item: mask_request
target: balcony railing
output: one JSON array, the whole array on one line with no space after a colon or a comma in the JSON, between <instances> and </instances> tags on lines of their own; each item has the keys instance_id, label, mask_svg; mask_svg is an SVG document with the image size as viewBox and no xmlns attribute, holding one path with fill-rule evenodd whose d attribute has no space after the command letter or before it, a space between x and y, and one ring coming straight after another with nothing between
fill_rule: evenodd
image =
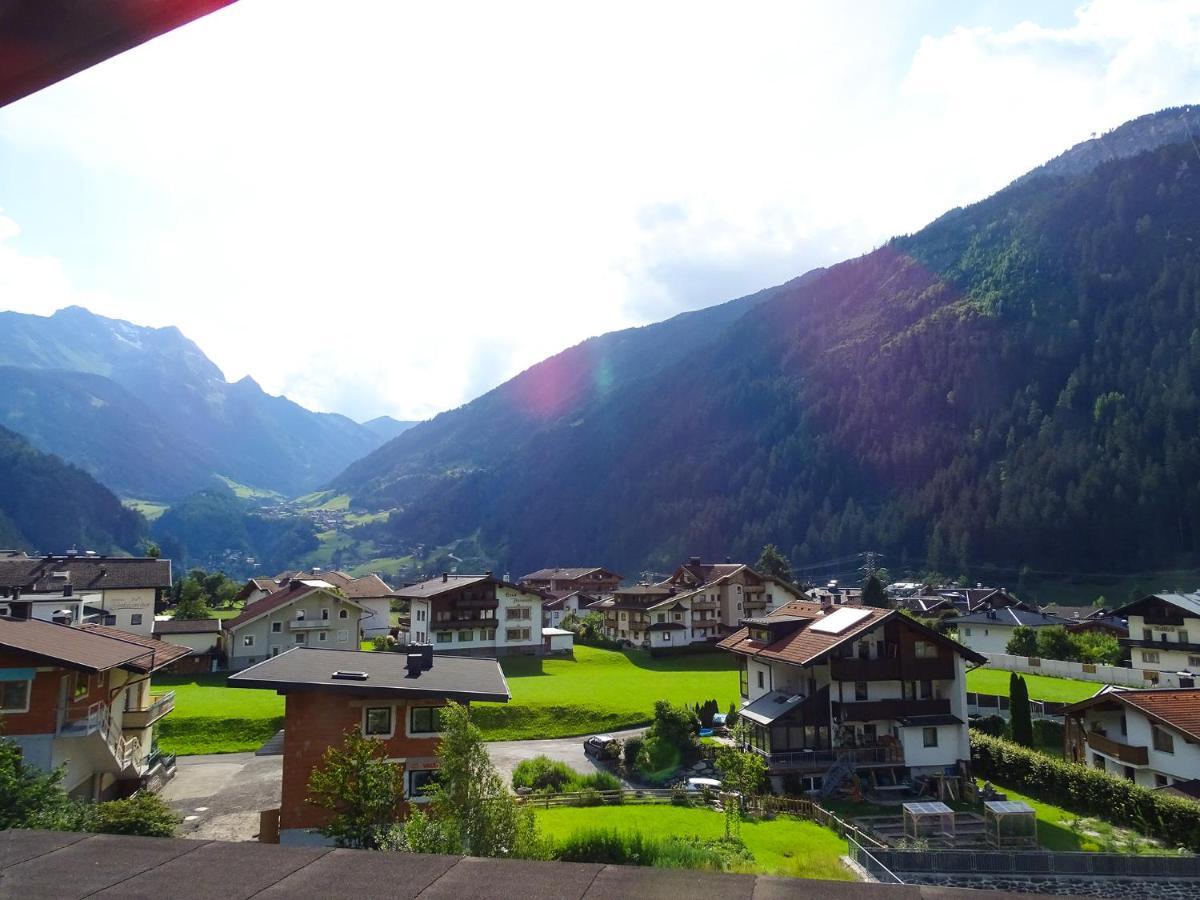
<instances>
[{"instance_id":1,"label":"balcony railing","mask_svg":"<svg viewBox=\"0 0 1200 900\"><path fill-rule=\"evenodd\" d=\"M349 620L318 619L313 619L293 620L289 621L288 626L289 630L295 632L305 632L317 630L329 630L335 628L335 621L343 622L343 628Z\"/></svg>"},{"instance_id":2,"label":"balcony railing","mask_svg":"<svg viewBox=\"0 0 1200 900\"><path fill-rule=\"evenodd\" d=\"M842 703L840 707L840 714L843 721L864 722L882 720L892 720L912 716L950 714L950 701L946 699L924 699L918 700L890 699L877 701Z\"/></svg>"},{"instance_id":3,"label":"balcony railing","mask_svg":"<svg viewBox=\"0 0 1200 900\"><path fill-rule=\"evenodd\" d=\"M695 611L700 610L717 610L721 607L719 600L699 600L693 599L690 605L691 609Z\"/></svg>"},{"instance_id":4,"label":"balcony railing","mask_svg":"<svg viewBox=\"0 0 1200 900\"><path fill-rule=\"evenodd\" d=\"M754 748L766 761L770 770L774 772L785 771L820 771L828 768L840 760L845 759L853 766L882 765L898 765L904 763L903 750L897 746L878 746L874 747L827 749L807 749L775 752L771 753Z\"/></svg>"},{"instance_id":5,"label":"balcony railing","mask_svg":"<svg viewBox=\"0 0 1200 900\"><path fill-rule=\"evenodd\" d=\"M1120 643L1125 646L1155 650L1194 653L1200 652L1200 643L1190 641L1186 642L1181 642L1173 640L1168 641L1130 638L1121 638Z\"/></svg>"},{"instance_id":6,"label":"balcony railing","mask_svg":"<svg viewBox=\"0 0 1200 900\"><path fill-rule=\"evenodd\" d=\"M1132 765L1148 765L1148 748L1144 746L1135 746L1122 743L1095 732L1089 732L1086 737L1088 746L1097 751L1125 763Z\"/></svg>"},{"instance_id":7,"label":"balcony railing","mask_svg":"<svg viewBox=\"0 0 1200 900\"><path fill-rule=\"evenodd\" d=\"M128 729L139 729L148 727L172 711L174 706L175 696L174 690L160 694L152 695L152 701L145 709L125 709L122 718L122 727Z\"/></svg>"},{"instance_id":8,"label":"balcony railing","mask_svg":"<svg viewBox=\"0 0 1200 900\"><path fill-rule=\"evenodd\" d=\"M955 678L955 666L952 659L928 658L912 658L902 660L898 658L882 658L864 659L856 657L843 657L831 659L831 678L840 681L920 680L947 680Z\"/></svg>"}]
</instances>

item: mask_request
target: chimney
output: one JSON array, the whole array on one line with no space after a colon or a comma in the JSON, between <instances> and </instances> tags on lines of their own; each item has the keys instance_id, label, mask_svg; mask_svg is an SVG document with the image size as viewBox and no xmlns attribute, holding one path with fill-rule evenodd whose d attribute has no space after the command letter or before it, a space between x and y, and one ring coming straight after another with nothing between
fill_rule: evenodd
<instances>
[{"instance_id":1,"label":"chimney","mask_svg":"<svg viewBox=\"0 0 1200 900\"><path fill-rule=\"evenodd\" d=\"M486 577L491 578L493 574L492 570L488 570L484 572L485 576Z\"/></svg>"},{"instance_id":2,"label":"chimney","mask_svg":"<svg viewBox=\"0 0 1200 900\"><path fill-rule=\"evenodd\" d=\"M406 669L410 677L418 677L423 668L422 654L419 652L409 652L407 656Z\"/></svg>"},{"instance_id":3,"label":"chimney","mask_svg":"<svg viewBox=\"0 0 1200 900\"><path fill-rule=\"evenodd\" d=\"M689 565L697 566L701 564L701 556L691 556L689 559Z\"/></svg>"},{"instance_id":4,"label":"chimney","mask_svg":"<svg viewBox=\"0 0 1200 900\"><path fill-rule=\"evenodd\" d=\"M432 668L433 662L433 645L430 643L423 643L425 644L416 645L420 654L422 670L428 671Z\"/></svg>"},{"instance_id":5,"label":"chimney","mask_svg":"<svg viewBox=\"0 0 1200 900\"><path fill-rule=\"evenodd\" d=\"M24 621L31 619L32 607L32 603L28 601L17 602L15 601L8 603L9 611L9 615L13 620Z\"/></svg>"},{"instance_id":6,"label":"chimney","mask_svg":"<svg viewBox=\"0 0 1200 900\"><path fill-rule=\"evenodd\" d=\"M63 597L69 597L73 596L73 587L69 582L63 589Z\"/></svg>"},{"instance_id":7,"label":"chimney","mask_svg":"<svg viewBox=\"0 0 1200 900\"><path fill-rule=\"evenodd\" d=\"M448 572L443 572L442 575L442 582L444 583L448 582Z\"/></svg>"}]
</instances>

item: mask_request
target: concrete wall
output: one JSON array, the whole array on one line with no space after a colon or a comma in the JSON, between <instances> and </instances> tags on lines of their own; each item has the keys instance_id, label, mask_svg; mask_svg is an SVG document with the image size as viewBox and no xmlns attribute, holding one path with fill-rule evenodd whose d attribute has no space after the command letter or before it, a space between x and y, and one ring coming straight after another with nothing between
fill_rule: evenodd
<instances>
[{"instance_id":1,"label":"concrete wall","mask_svg":"<svg viewBox=\"0 0 1200 900\"><path fill-rule=\"evenodd\" d=\"M1002 653L986 653L989 668L1026 673L1065 677L1104 684L1114 684L1138 688L1153 687L1180 687L1179 676L1172 672L1167 672L1152 668L1134 668L1086 664L1077 662L1020 657ZM1156 681L1147 675L1157 675Z\"/></svg>"}]
</instances>

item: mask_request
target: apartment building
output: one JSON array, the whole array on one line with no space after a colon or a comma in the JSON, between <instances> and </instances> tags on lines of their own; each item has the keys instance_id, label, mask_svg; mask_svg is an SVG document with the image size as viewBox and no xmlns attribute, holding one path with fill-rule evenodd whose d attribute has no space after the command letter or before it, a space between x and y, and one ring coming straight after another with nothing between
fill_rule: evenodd
<instances>
[{"instance_id":1,"label":"apartment building","mask_svg":"<svg viewBox=\"0 0 1200 900\"><path fill-rule=\"evenodd\" d=\"M1121 776L1147 788L1166 788L1200 778L1200 689L1162 689L1128 690L1109 686L1092 697L1069 706L1063 712L1067 725L1064 740L1065 758Z\"/></svg>"},{"instance_id":2,"label":"apartment building","mask_svg":"<svg viewBox=\"0 0 1200 900\"><path fill-rule=\"evenodd\" d=\"M774 786L782 789L785 779L798 779L800 789L833 790L841 779L855 772L867 783L897 783L913 775L941 772L969 763L965 678L967 669L985 662L986 658L894 610L797 602L785 604L769 616L747 618L742 628L717 645L739 657L742 715L752 726L751 747L765 758Z\"/></svg>"},{"instance_id":3,"label":"apartment building","mask_svg":"<svg viewBox=\"0 0 1200 900\"><path fill-rule=\"evenodd\" d=\"M296 646L308 646L344 650L358 650L363 636L363 623L374 615L360 603L346 596L332 584L319 578L294 579L281 589L245 607L239 616L224 622L223 647L226 666L236 671L278 655Z\"/></svg>"},{"instance_id":4,"label":"apartment building","mask_svg":"<svg viewBox=\"0 0 1200 900\"><path fill-rule=\"evenodd\" d=\"M172 585L171 564L168 559L107 557L90 553L30 557L23 553L0 554L0 605L6 606L5 599L40 595L57 606L65 609L64 601L72 597L85 596L87 605L103 610L102 623L149 637L152 633L156 604L162 605Z\"/></svg>"},{"instance_id":5,"label":"apartment building","mask_svg":"<svg viewBox=\"0 0 1200 900\"><path fill-rule=\"evenodd\" d=\"M542 655L544 651L543 634L543 596L533 589L524 588L495 577L489 572L482 575L453 575L447 574L396 590L396 597L409 601L410 641L417 644L432 643L439 652L483 656L521 654Z\"/></svg>"},{"instance_id":6,"label":"apartment building","mask_svg":"<svg viewBox=\"0 0 1200 900\"><path fill-rule=\"evenodd\" d=\"M546 568L528 574L517 580L520 586L559 596L578 591L594 595L606 594L615 591L624 577L612 570L602 567L578 567L576 568Z\"/></svg>"},{"instance_id":7,"label":"apartment building","mask_svg":"<svg viewBox=\"0 0 1200 900\"><path fill-rule=\"evenodd\" d=\"M79 627L10 616L0 618L0 715L4 737L17 743L26 761L46 771L63 770L62 786L73 797L88 800L113 799L143 787L155 787L174 774L174 757L159 754L153 746L153 726L173 709L174 693L151 691L151 675L188 653L187 648L105 626L89 625ZM28 611L17 608L18 616Z\"/></svg>"},{"instance_id":8,"label":"apartment building","mask_svg":"<svg viewBox=\"0 0 1200 900\"><path fill-rule=\"evenodd\" d=\"M1200 673L1200 593L1185 593L1165 592L1147 596L1114 610L1112 616L1127 618L1128 637L1119 638L1134 668L1154 671Z\"/></svg>"},{"instance_id":9,"label":"apartment building","mask_svg":"<svg viewBox=\"0 0 1200 900\"><path fill-rule=\"evenodd\" d=\"M427 644L407 654L354 651L339 652L299 646L229 677L229 687L273 690L285 696L283 766L278 825L280 844L309 845L330 843L315 831L328 821L329 812L308 802L308 781L328 747L341 744L350 729L383 743L388 759L405 770L402 815L410 804L421 804L439 767L437 752L439 740L438 709L451 700L464 703L475 701L507 702L511 694L496 660L436 655Z\"/></svg>"}]
</instances>

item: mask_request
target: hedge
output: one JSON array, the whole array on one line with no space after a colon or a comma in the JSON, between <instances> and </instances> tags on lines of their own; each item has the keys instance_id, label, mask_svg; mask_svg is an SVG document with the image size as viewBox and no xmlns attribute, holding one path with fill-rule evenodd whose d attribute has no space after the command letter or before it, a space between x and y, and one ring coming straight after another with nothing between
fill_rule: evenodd
<instances>
[{"instance_id":1,"label":"hedge","mask_svg":"<svg viewBox=\"0 0 1200 900\"><path fill-rule=\"evenodd\" d=\"M1093 815L1115 824L1131 827L1172 846L1181 846L1200 853L1200 805L1190 800L1156 792L1092 767L1070 762L1025 748L1011 741L972 731L970 735L973 771L976 776L992 779L1043 801L1083 815Z\"/></svg>"}]
</instances>

